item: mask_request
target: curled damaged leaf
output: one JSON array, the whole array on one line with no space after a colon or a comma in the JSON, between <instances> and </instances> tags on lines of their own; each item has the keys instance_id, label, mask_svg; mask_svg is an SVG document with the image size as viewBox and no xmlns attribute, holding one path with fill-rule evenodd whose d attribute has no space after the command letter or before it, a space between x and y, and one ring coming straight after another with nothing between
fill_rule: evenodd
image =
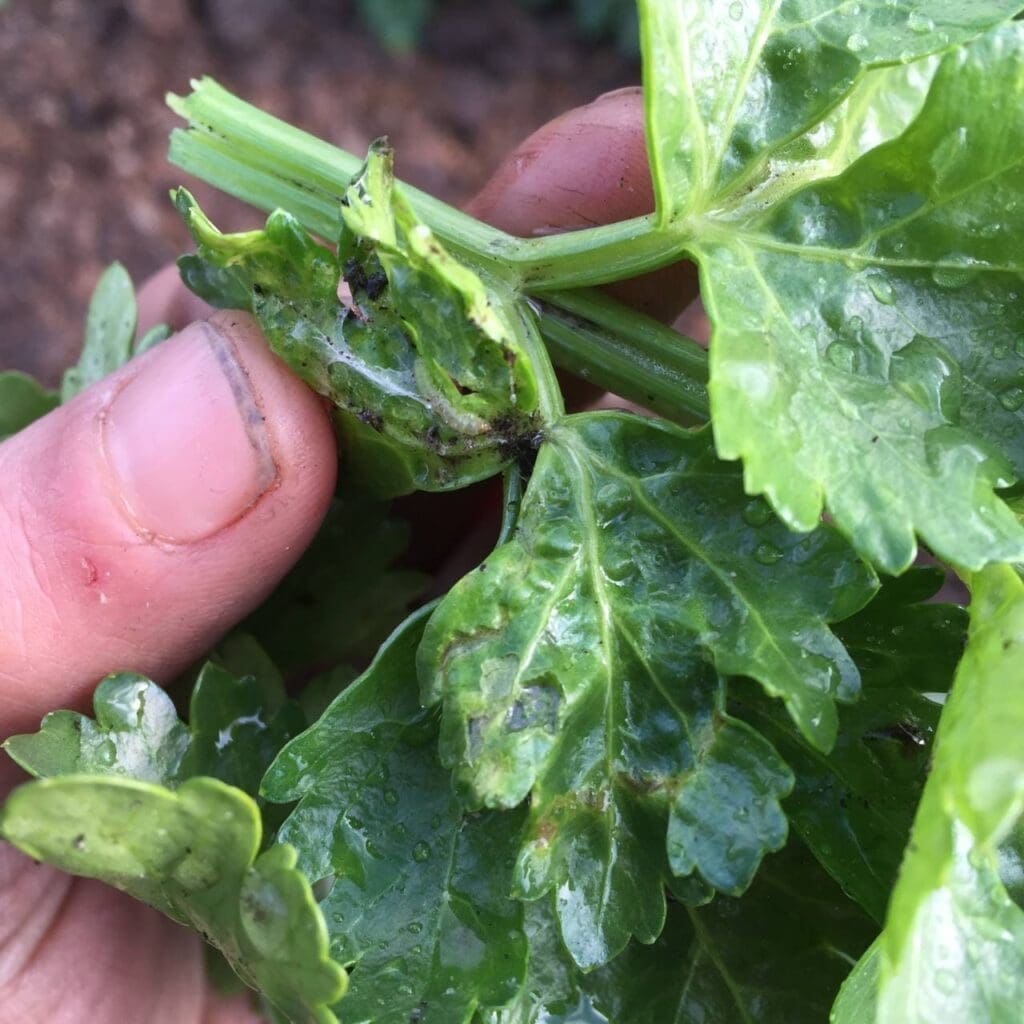
<instances>
[{"instance_id":1,"label":"curled damaged leaf","mask_svg":"<svg viewBox=\"0 0 1024 1024\"><path fill-rule=\"evenodd\" d=\"M426 700L443 702L442 756L473 805L513 808L532 792L530 819L518 869L518 891L531 900L554 889L564 939L581 967L603 963L622 949L630 935L652 942L664 922L663 884L673 876L694 876L687 899L707 899L709 886L735 894L747 888L764 852L781 847L787 830L779 802L793 783L789 770L766 739L725 711L723 675L749 675L782 700L813 745L827 749L836 736L835 698L850 700L859 688L856 667L825 623L848 616L871 597L874 577L830 528L801 537L788 532L760 502L743 496L738 470L715 459L708 436L623 414L599 413L569 417L550 432L530 481L515 536L444 598L425 632L419 664Z\"/></svg>"},{"instance_id":2,"label":"curled damaged leaf","mask_svg":"<svg viewBox=\"0 0 1024 1024\"><path fill-rule=\"evenodd\" d=\"M329 929L332 953L339 962L353 966L350 991L341 1009L347 1024L407 1024L420 1019L428 1024L464 1024L477 1009L498 1008L514 997L525 971L526 941L522 931L522 907L510 897L513 863L524 816L520 812L467 814L452 791L437 755L437 716L419 706L414 657L430 607L414 614L389 639L369 669L333 702L317 723L285 747L267 773L262 792L271 800L298 803L278 833L278 841L295 844L305 874L330 884L321 906Z\"/></svg>"},{"instance_id":3,"label":"curled damaged leaf","mask_svg":"<svg viewBox=\"0 0 1024 1024\"><path fill-rule=\"evenodd\" d=\"M176 790L123 778L71 775L25 784L11 793L0 817L0 836L29 855L73 874L105 881L196 930L220 950L241 978L260 992L294 1024L338 1024L330 1006L341 998L346 988L346 973L330 958L325 925L305 876L295 869L296 852L287 846L275 846L258 857L262 832L258 805L241 791L210 778L190 778Z\"/></svg>"},{"instance_id":4,"label":"curled damaged leaf","mask_svg":"<svg viewBox=\"0 0 1024 1024\"><path fill-rule=\"evenodd\" d=\"M252 309L275 351L313 388L336 403L353 471L378 494L454 488L496 474L540 431L537 384L522 334L535 330L508 291L495 282L483 283L478 275L449 255L394 188L391 150L379 142L372 148L365 167L345 193L341 209L343 225L337 253L317 243L284 210L271 214L264 231L220 235L184 189L175 193L176 202L198 246L198 252L179 261L186 284L213 304ZM340 301L337 293L342 279L351 294L351 306Z\"/></svg>"}]
</instances>

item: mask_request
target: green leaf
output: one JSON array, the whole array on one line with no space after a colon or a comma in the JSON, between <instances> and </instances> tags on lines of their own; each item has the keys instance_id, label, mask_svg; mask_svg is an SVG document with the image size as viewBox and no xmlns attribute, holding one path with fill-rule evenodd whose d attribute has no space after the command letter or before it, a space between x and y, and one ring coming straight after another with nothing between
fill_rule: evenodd
<instances>
[{"instance_id":1,"label":"green leaf","mask_svg":"<svg viewBox=\"0 0 1024 1024\"><path fill-rule=\"evenodd\" d=\"M667 225L691 211L709 209L757 176L771 152L818 123L853 89L867 68L912 60L970 39L1015 14L1020 0L990 0L966 5L959 0L864 5L821 0L782 3L776 0L640 0L648 142L660 222Z\"/></svg>"},{"instance_id":2,"label":"green leaf","mask_svg":"<svg viewBox=\"0 0 1024 1024\"><path fill-rule=\"evenodd\" d=\"M518 891L530 899L554 889L565 942L581 967L602 964L621 950L630 936L653 942L664 923L663 879L696 872L688 899L707 898L706 884L733 894L747 888L763 854L783 845L787 829L778 801L791 787L791 773L764 737L725 712L722 675L750 675L784 703L810 741L826 750L836 737L835 698L852 699L859 685L857 669L826 624L856 611L872 594L873 577L828 527L802 537L785 530L762 502L744 498L737 469L714 459L709 436L621 413L571 416L549 432L527 491L515 537L454 588L431 619L420 653L420 674L428 700L444 700L441 755L474 806L514 807L532 792L530 819L518 869Z\"/></svg>"},{"instance_id":3,"label":"green leaf","mask_svg":"<svg viewBox=\"0 0 1024 1024\"><path fill-rule=\"evenodd\" d=\"M281 747L305 726L305 718L295 704L287 700L279 677L267 671L265 657L249 638L235 638L222 647L222 659L235 666L260 669L236 676L221 664L210 662L201 669L192 695L189 727L181 722L171 698L154 682L134 673L116 673L100 683L93 697L95 720L68 710L46 715L38 733L10 737L2 746L31 775L46 778L75 774L117 776L176 788L192 776L212 776L255 796L264 771Z\"/></svg>"},{"instance_id":4,"label":"green leaf","mask_svg":"<svg viewBox=\"0 0 1024 1024\"><path fill-rule=\"evenodd\" d=\"M94 291L87 316L83 348L78 364L65 372L61 392L61 401L66 402L90 385L124 365L131 357L137 317L134 289L129 275L121 264L115 262L104 271Z\"/></svg>"},{"instance_id":5,"label":"green leaf","mask_svg":"<svg viewBox=\"0 0 1024 1024\"><path fill-rule=\"evenodd\" d=\"M26 784L11 793L0 818L0 836L31 856L75 875L99 879L126 892L197 930L219 948L245 982L261 991L295 1024L337 1024L329 1006L345 993L345 972L329 958L326 930L306 878L295 868L296 852L287 846L276 846L257 858L262 834L257 804L242 792L210 778L187 779L176 791L131 779L72 775Z\"/></svg>"},{"instance_id":6,"label":"green leaf","mask_svg":"<svg viewBox=\"0 0 1024 1024\"><path fill-rule=\"evenodd\" d=\"M933 766L923 796L882 939L881 984L878 1008L878 1024L909 1024L956 1020L993 1024L1018 1020L1024 1000L1024 910L1011 899L1000 876L999 849L1024 810L1024 693L1024 584L1011 567L997 566L973 577L970 639L940 723Z\"/></svg>"},{"instance_id":7,"label":"green leaf","mask_svg":"<svg viewBox=\"0 0 1024 1024\"><path fill-rule=\"evenodd\" d=\"M994 492L1024 470L1024 403L1019 350L1024 330L1024 266L1017 241L1024 230L1024 107L1018 97L1024 74L1024 26L1014 23L944 58L919 116L902 135L868 152L837 177L808 185L782 201L765 204L756 196L701 224L694 249L705 274L704 299L714 324L709 388L717 448L724 458L743 458L747 491L764 494L793 529L812 529L824 506L860 552L891 573L904 570L914 558L916 533L941 557L973 570L993 561L1024 559L1024 530Z\"/></svg>"},{"instance_id":8,"label":"green leaf","mask_svg":"<svg viewBox=\"0 0 1024 1024\"><path fill-rule=\"evenodd\" d=\"M515 995L525 969L526 945L521 929L522 909L508 897L522 814L466 815L451 791L436 752L437 718L418 704L414 657L430 607L416 613L393 634L367 672L336 699L318 723L283 749L264 780L263 794L274 801L300 801L277 836L298 849L301 867L309 877L334 882L322 903L336 960L354 968L344 1011L346 1024L406 1024L411 1020L458 1024L468 1021L476 1007L499 1007Z\"/></svg>"},{"instance_id":9,"label":"green leaf","mask_svg":"<svg viewBox=\"0 0 1024 1024\"><path fill-rule=\"evenodd\" d=\"M60 402L67 402L86 388L117 370L133 357L151 349L171 335L171 329L165 324L155 325L141 338L136 341L137 309L134 289L130 276L119 262L110 265L101 276L93 293L86 320L83 348L78 363L65 371L60 394ZM3 431L4 414L0 411L0 435Z\"/></svg>"},{"instance_id":10,"label":"green leaf","mask_svg":"<svg viewBox=\"0 0 1024 1024\"><path fill-rule=\"evenodd\" d=\"M311 239L288 213L272 213L265 231L226 236L216 231L184 189L176 192L176 202L200 249L181 263L184 279L197 293L215 303L252 308L275 351L313 388L332 399L341 411L339 423L348 446L352 472L380 494L456 487L497 473L537 431L538 388L523 332L536 332L495 281L488 288L475 273L449 255L394 188L391 151L378 143L342 200L343 230L337 256ZM352 307L341 304L336 293L342 274L352 296Z\"/></svg>"},{"instance_id":11,"label":"green leaf","mask_svg":"<svg viewBox=\"0 0 1024 1024\"><path fill-rule=\"evenodd\" d=\"M59 396L41 385L30 376L18 371L7 371L0 373L0 441L18 432L56 407L59 403Z\"/></svg>"},{"instance_id":12,"label":"green leaf","mask_svg":"<svg viewBox=\"0 0 1024 1024\"><path fill-rule=\"evenodd\" d=\"M486 1024L678 1024L701 1021L711 1024L821 1024L845 972L875 934L871 921L846 899L800 844L792 844L783 852L767 860L750 891L740 900L721 896L704 908L671 905L664 933L649 947L634 942L611 963L587 975L575 969L559 945L555 920L542 904L529 905L526 920L531 952L529 977L517 1001L504 1011L485 1017Z\"/></svg>"},{"instance_id":13,"label":"green leaf","mask_svg":"<svg viewBox=\"0 0 1024 1024\"><path fill-rule=\"evenodd\" d=\"M38 733L12 736L4 742L3 748L21 767L34 776L44 778L76 774L121 776L138 781L173 785L180 781L182 763L191 742L188 730L180 720L171 698L155 683L135 673L117 673L103 680L96 689L93 699L95 720L75 712L57 711L46 715Z\"/></svg>"},{"instance_id":14,"label":"green leaf","mask_svg":"<svg viewBox=\"0 0 1024 1024\"><path fill-rule=\"evenodd\" d=\"M384 639L405 616L414 599L426 589L427 578L416 572L392 567L406 549L409 531L406 522L388 517L388 506L352 495L334 501L314 542L272 595L246 622L242 628L254 634L288 678L311 669L328 669L345 662L366 663Z\"/></svg>"},{"instance_id":15,"label":"green leaf","mask_svg":"<svg viewBox=\"0 0 1024 1024\"><path fill-rule=\"evenodd\" d=\"M967 615L957 606L920 603L933 596L945 578L941 571L920 569L885 584L876 598L862 611L835 628L861 672L862 690L859 701L841 709L838 741L827 756L810 745L776 704L759 696L753 687L734 689L730 708L770 740L795 773L796 784L784 807L794 828L845 891L877 920L882 922L929 766L932 739L938 722L942 697L948 688L965 641Z\"/></svg>"},{"instance_id":16,"label":"green leaf","mask_svg":"<svg viewBox=\"0 0 1024 1024\"><path fill-rule=\"evenodd\" d=\"M265 771L283 745L305 727L306 719L298 705L286 700L284 690L277 681L254 675L236 676L219 665L210 663L201 671L192 694L190 706L190 725L191 741L182 765L182 774L186 777L201 775L215 777L252 795L256 794Z\"/></svg>"}]
</instances>

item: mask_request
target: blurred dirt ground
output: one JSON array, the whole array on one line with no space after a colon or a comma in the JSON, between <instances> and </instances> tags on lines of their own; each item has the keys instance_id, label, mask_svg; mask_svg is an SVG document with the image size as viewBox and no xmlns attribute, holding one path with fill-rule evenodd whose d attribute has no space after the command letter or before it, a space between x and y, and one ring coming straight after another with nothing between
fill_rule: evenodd
<instances>
[{"instance_id":1,"label":"blurred dirt ground","mask_svg":"<svg viewBox=\"0 0 1024 1024\"><path fill-rule=\"evenodd\" d=\"M11 0L0 13L0 280L0 369L22 368L53 384L78 351L87 299L103 266L119 258L137 281L188 249L188 239L166 196L184 178L165 161L167 135L177 121L162 103L166 91L184 92L191 78L207 73L252 102L357 153L376 135L391 135L401 177L451 202L463 201L479 187L507 150L545 120L604 91L638 80L638 69L614 49L582 40L566 17L528 15L510 0L474 0L448 4L431 26L419 52L403 58L387 54L356 25L347 0ZM258 214L197 187L199 198L219 223L233 230L258 223Z\"/></svg>"}]
</instances>

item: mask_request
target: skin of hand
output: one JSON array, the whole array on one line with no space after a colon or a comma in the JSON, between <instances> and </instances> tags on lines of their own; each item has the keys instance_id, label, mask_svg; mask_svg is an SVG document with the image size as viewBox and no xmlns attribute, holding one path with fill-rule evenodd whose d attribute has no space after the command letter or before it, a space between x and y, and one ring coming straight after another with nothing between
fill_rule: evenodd
<instances>
[{"instance_id":1,"label":"skin of hand","mask_svg":"<svg viewBox=\"0 0 1024 1024\"><path fill-rule=\"evenodd\" d=\"M37 728L43 714L58 707L86 710L95 684L110 671L132 669L167 683L264 598L297 559L315 533L335 487L337 457L333 433L322 404L269 352L252 317L238 312L212 312L181 285L175 268L166 268L139 289L140 331L165 321L180 333L0 446L0 714L0 738ZM199 939L130 898L93 882L64 876L0 843L0 1024L256 1024L247 998L223 999L207 987ZM644 148L640 92L633 89L611 93L544 126L518 148L468 207L473 214L515 234L529 235L590 226L649 213L653 202ZM681 264L618 287L620 297L665 320L672 320L697 294L694 268ZM7 759L0 766L0 797L24 778Z\"/></svg>"}]
</instances>

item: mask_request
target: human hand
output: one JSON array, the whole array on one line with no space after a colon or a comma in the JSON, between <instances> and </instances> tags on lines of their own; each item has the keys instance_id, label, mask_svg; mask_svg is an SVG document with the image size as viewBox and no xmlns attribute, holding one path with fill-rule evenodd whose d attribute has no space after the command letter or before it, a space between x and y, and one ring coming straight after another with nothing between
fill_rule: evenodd
<instances>
[{"instance_id":1,"label":"human hand","mask_svg":"<svg viewBox=\"0 0 1024 1024\"><path fill-rule=\"evenodd\" d=\"M263 599L311 541L333 491L337 461L332 430L320 402L265 348L254 320L242 313L219 313L208 322L191 323L170 340L0 446L0 473L8 486L0 496L0 737L35 728L42 714L57 707L84 707L97 681L111 671L130 667L165 683ZM0 845L0 1024L247 1024L258 1019L245 1000L214 997L205 980L199 940L144 906L91 881L67 878ZM470 212L514 233L529 234L591 226L647 213L653 202L644 151L639 91L616 92L554 121L523 143L470 206ZM182 289L171 267L140 291L140 330L162 320L178 327L210 312ZM669 320L696 292L691 267L673 267L627 288L622 297ZM18 780L13 765L0 766L0 796Z\"/></svg>"}]
</instances>

